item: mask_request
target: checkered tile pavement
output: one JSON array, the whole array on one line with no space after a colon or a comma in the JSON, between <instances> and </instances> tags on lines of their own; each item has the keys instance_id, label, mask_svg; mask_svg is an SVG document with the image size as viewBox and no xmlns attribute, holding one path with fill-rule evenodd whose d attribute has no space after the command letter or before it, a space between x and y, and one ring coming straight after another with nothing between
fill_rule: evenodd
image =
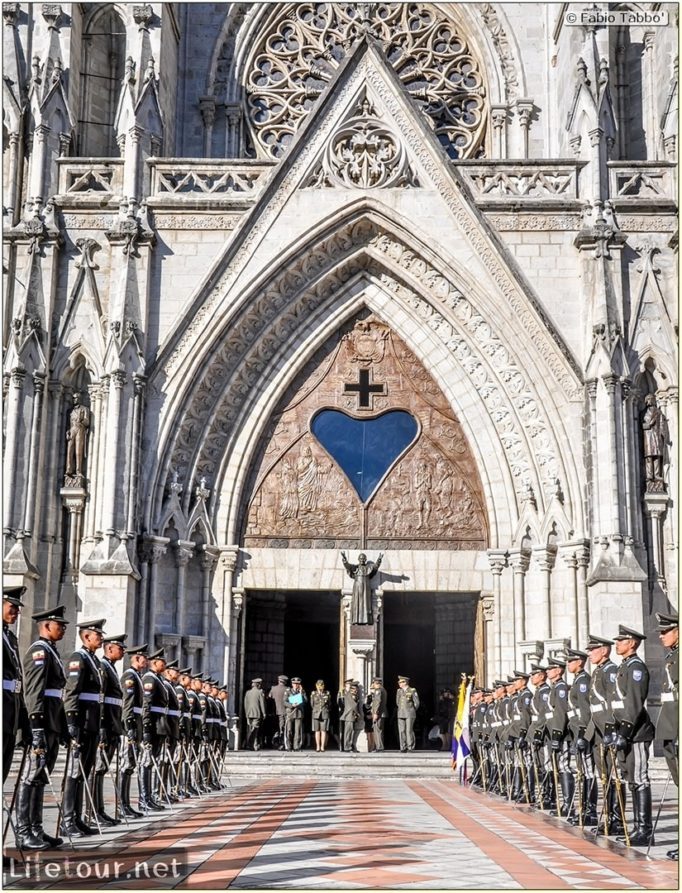
<instances>
[{"instance_id":1,"label":"checkered tile pavement","mask_svg":"<svg viewBox=\"0 0 682 893\"><path fill-rule=\"evenodd\" d=\"M75 841L76 853L65 847L60 858L68 857L72 866L82 861L92 868L57 882L42 875L22 878L20 863L5 878L5 889L103 889L137 890L196 889L442 889L678 889L677 864L661 858L648 859L619 845L585 835L561 822L461 786L454 780L263 780L176 805L172 814L166 811L105 831L104 837ZM157 875L139 865L171 865L174 856L173 872ZM665 819L672 828L676 816Z\"/></svg>"}]
</instances>

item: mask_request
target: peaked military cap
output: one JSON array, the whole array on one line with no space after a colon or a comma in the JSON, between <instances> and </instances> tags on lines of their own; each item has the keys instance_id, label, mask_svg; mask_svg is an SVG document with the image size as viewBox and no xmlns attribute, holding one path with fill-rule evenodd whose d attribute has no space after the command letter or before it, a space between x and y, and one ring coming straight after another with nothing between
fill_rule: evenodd
<instances>
[{"instance_id":1,"label":"peaked military cap","mask_svg":"<svg viewBox=\"0 0 682 893\"><path fill-rule=\"evenodd\" d=\"M299 677L293 677L291 680L292 684L296 683L301 684L301 678Z\"/></svg>"},{"instance_id":2,"label":"peaked military cap","mask_svg":"<svg viewBox=\"0 0 682 893\"><path fill-rule=\"evenodd\" d=\"M41 622L53 620L67 625L70 621L65 620L64 616L66 609L66 605L58 605L58 606L33 614L32 619L37 622Z\"/></svg>"},{"instance_id":3,"label":"peaked military cap","mask_svg":"<svg viewBox=\"0 0 682 893\"><path fill-rule=\"evenodd\" d=\"M117 644L125 648L125 641L127 638L127 634L123 633L123 634L114 635L102 638L102 644Z\"/></svg>"},{"instance_id":4,"label":"peaked military cap","mask_svg":"<svg viewBox=\"0 0 682 893\"><path fill-rule=\"evenodd\" d=\"M383 679L380 677L375 677L372 679L372 683L376 682L380 683L383 683Z\"/></svg>"},{"instance_id":5,"label":"peaked military cap","mask_svg":"<svg viewBox=\"0 0 682 893\"><path fill-rule=\"evenodd\" d=\"M563 669L566 667L566 662L558 656L552 656L548 661L547 669L551 668L556 667Z\"/></svg>"},{"instance_id":6,"label":"peaked military cap","mask_svg":"<svg viewBox=\"0 0 682 893\"><path fill-rule=\"evenodd\" d=\"M319 678L316 682L316 686L320 685L324 687L325 684L324 680L320 679Z\"/></svg>"},{"instance_id":7,"label":"peaked military cap","mask_svg":"<svg viewBox=\"0 0 682 893\"><path fill-rule=\"evenodd\" d=\"M187 667L179 670L180 675L184 675L191 676L192 674L192 669L191 667Z\"/></svg>"},{"instance_id":8,"label":"peaked military cap","mask_svg":"<svg viewBox=\"0 0 682 893\"><path fill-rule=\"evenodd\" d=\"M146 643L133 647L127 648L127 652L128 656L136 655L142 655L146 656L148 648Z\"/></svg>"},{"instance_id":9,"label":"peaked military cap","mask_svg":"<svg viewBox=\"0 0 682 893\"><path fill-rule=\"evenodd\" d=\"M575 649L567 648L565 654L567 662L578 659L582 660L586 660L588 656L587 652Z\"/></svg>"},{"instance_id":10,"label":"peaked military cap","mask_svg":"<svg viewBox=\"0 0 682 893\"><path fill-rule=\"evenodd\" d=\"M613 639L616 641L632 638L641 641L646 640L647 637L642 633L619 624L618 633Z\"/></svg>"},{"instance_id":11,"label":"peaked military cap","mask_svg":"<svg viewBox=\"0 0 682 893\"><path fill-rule=\"evenodd\" d=\"M493 683L493 689L499 688L502 687L506 687L506 683L504 681L500 680L495 680Z\"/></svg>"},{"instance_id":12,"label":"peaked military cap","mask_svg":"<svg viewBox=\"0 0 682 893\"><path fill-rule=\"evenodd\" d=\"M251 684L262 684L263 681L262 678L255 678L251 680Z\"/></svg>"},{"instance_id":13,"label":"peaked military cap","mask_svg":"<svg viewBox=\"0 0 682 893\"><path fill-rule=\"evenodd\" d=\"M513 683L516 682L517 678L515 675L508 675L506 684L508 685Z\"/></svg>"},{"instance_id":14,"label":"peaked military cap","mask_svg":"<svg viewBox=\"0 0 682 893\"><path fill-rule=\"evenodd\" d=\"M276 678L278 678L278 682L288 682L289 677L285 675L281 674Z\"/></svg>"},{"instance_id":15,"label":"peaked military cap","mask_svg":"<svg viewBox=\"0 0 682 893\"><path fill-rule=\"evenodd\" d=\"M178 659L174 659L173 661L167 662L167 669L178 669Z\"/></svg>"},{"instance_id":16,"label":"peaked military cap","mask_svg":"<svg viewBox=\"0 0 682 893\"><path fill-rule=\"evenodd\" d=\"M166 661L165 653L163 648L162 648L153 653L148 655L148 659L151 661L154 660L159 660Z\"/></svg>"},{"instance_id":17,"label":"peaked military cap","mask_svg":"<svg viewBox=\"0 0 682 893\"><path fill-rule=\"evenodd\" d=\"M666 614L657 612L656 617L659 627L659 632L666 632L678 627L679 622L677 614Z\"/></svg>"},{"instance_id":18,"label":"peaked military cap","mask_svg":"<svg viewBox=\"0 0 682 893\"><path fill-rule=\"evenodd\" d=\"M101 619L84 621L80 622L76 624L77 628L82 632L87 631L103 632L103 628L106 623L106 619L102 618Z\"/></svg>"},{"instance_id":19,"label":"peaked military cap","mask_svg":"<svg viewBox=\"0 0 682 893\"><path fill-rule=\"evenodd\" d=\"M344 680L344 684L349 684L349 685L353 683L353 679L351 678Z\"/></svg>"},{"instance_id":20,"label":"peaked military cap","mask_svg":"<svg viewBox=\"0 0 682 893\"><path fill-rule=\"evenodd\" d=\"M545 673L547 668L539 664L531 664L530 671L530 675L534 675L538 673Z\"/></svg>"},{"instance_id":21,"label":"peaked military cap","mask_svg":"<svg viewBox=\"0 0 682 893\"><path fill-rule=\"evenodd\" d=\"M518 678L522 678L528 680L530 677L530 673L524 671L514 670L514 677L518 679Z\"/></svg>"},{"instance_id":22,"label":"peaked military cap","mask_svg":"<svg viewBox=\"0 0 682 893\"><path fill-rule=\"evenodd\" d=\"M220 686L220 691L223 691L227 693L228 689L227 684L222 684L224 685Z\"/></svg>"},{"instance_id":23,"label":"peaked military cap","mask_svg":"<svg viewBox=\"0 0 682 893\"><path fill-rule=\"evenodd\" d=\"M26 586L8 586L3 588L3 600L8 602L18 608L25 607L21 601L21 597L26 590Z\"/></svg>"},{"instance_id":24,"label":"peaked military cap","mask_svg":"<svg viewBox=\"0 0 682 893\"><path fill-rule=\"evenodd\" d=\"M410 679L410 677L404 676L398 676L398 682L403 681L407 683L409 683Z\"/></svg>"},{"instance_id":25,"label":"peaked military cap","mask_svg":"<svg viewBox=\"0 0 682 893\"><path fill-rule=\"evenodd\" d=\"M605 646L613 646L613 641L609 639L604 638L588 633L588 642L585 647L587 651L597 648Z\"/></svg>"}]
</instances>

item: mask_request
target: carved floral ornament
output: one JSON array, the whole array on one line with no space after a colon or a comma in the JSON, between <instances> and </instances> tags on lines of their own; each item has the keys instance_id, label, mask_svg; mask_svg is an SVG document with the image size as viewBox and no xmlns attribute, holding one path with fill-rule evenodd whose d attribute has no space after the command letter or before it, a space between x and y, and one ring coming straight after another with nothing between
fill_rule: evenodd
<instances>
[{"instance_id":1,"label":"carved floral ornament","mask_svg":"<svg viewBox=\"0 0 682 893\"><path fill-rule=\"evenodd\" d=\"M248 63L245 82L247 122L259 154L278 159L282 157L299 127L353 46L366 34L380 42L388 60L408 92L431 122L436 135L451 156L458 158L482 156L486 116L486 91L479 64L463 36L435 4L413 3L301 3L283 5L280 13L261 37Z\"/></svg>"}]
</instances>

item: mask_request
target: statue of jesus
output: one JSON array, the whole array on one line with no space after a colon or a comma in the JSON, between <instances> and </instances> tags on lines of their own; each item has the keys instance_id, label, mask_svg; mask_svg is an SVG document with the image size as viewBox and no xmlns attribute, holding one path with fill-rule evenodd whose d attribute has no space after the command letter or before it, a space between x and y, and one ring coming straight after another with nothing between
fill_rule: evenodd
<instances>
[{"instance_id":1,"label":"statue of jesus","mask_svg":"<svg viewBox=\"0 0 682 893\"><path fill-rule=\"evenodd\" d=\"M369 625L373 624L370 579L375 575L379 568L384 554L380 553L376 562L368 561L365 553L360 553L358 557L358 564L349 564L346 554L343 550L341 554L343 564L350 577L354 580L352 594L350 619L352 624Z\"/></svg>"}]
</instances>

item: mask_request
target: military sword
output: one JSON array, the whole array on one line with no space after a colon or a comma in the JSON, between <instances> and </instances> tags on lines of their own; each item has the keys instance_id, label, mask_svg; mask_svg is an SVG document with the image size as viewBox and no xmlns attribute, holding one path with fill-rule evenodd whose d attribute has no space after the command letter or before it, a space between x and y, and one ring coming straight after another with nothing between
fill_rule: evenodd
<instances>
[{"instance_id":1,"label":"military sword","mask_svg":"<svg viewBox=\"0 0 682 893\"><path fill-rule=\"evenodd\" d=\"M663 805L672 776L673 775L669 772L664 789L663 794L660 800L656 816L645 855L648 857L654 838L654 834L659 821Z\"/></svg>"}]
</instances>

